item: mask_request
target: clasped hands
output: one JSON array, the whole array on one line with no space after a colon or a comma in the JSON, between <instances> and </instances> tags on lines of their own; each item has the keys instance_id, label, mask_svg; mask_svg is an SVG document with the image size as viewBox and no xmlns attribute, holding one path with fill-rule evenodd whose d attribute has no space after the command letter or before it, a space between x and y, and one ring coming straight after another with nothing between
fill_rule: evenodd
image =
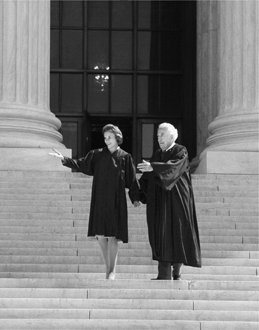
<instances>
[{"instance_id":1,"label":"clasped hands","mask_svg":"<svg viewBox=\"0 0 259 330\"><path fill-rule=\"evenodd\" d=\"M138 164L137 166L138 170L140 170L142 172L149 172L153 171L153 169L150 163L144 160L143 161L143 162Z\"/></svg>"}]
</instances>

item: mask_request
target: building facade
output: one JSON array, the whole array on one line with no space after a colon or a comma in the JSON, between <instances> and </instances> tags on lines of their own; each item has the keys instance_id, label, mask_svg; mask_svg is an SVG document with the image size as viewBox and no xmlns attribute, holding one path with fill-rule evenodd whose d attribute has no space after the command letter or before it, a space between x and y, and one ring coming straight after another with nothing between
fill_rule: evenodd
<instances>
[{"instance_id":1,"label":"building facade","mask_svg":"<svg viewBox=\"0 0 259 330\"><path fill-rule=\"evenodd\" d=\"M103 146L100 130L107 123L117 124L123 131L125 139L123 148L132 153L136 162L149 158L156 147L156 126L164 120L173 123L179 130L179 142L187 146L192 162L197 168L197 173L258 173L258 28L258 1L253 1L70 1L0 1L0 68L1 72L0 89L0 147L4 159L0 169L58 170L57 162L48 156L51 148L62 149L62 153L76 157L83 156L89 149Z\"/></svg>"}]
</instances>

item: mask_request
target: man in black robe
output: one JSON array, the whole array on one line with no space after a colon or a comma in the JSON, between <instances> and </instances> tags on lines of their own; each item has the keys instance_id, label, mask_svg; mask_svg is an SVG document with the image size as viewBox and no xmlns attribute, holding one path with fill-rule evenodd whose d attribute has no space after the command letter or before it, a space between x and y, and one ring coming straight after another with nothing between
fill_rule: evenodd
<instances>
[{"instance_id":1,"label":"man in black robe","mask_svg":"<svg viewBox=\"0 0 259 330\"><path fill-rule=\"evenodd\" d=\"M156 279L172 280L172 275L175 280L181 279L181 270L182 264L195 267L201 267L201 255L198 229L191 178L189 170L189 163L187 151L185 147L175 143L178 133L172 124L164 123L158 126L157 136L160 149L155 152L149 162L144 161L138 165L138 169L144 173L140 179L140 184L143 196L142 202L147 204L147 219L149 239L152 251L152 259L158 261L158 275ZM173 264L173 275L171 267Z\"/></svg>"}]
</instances>

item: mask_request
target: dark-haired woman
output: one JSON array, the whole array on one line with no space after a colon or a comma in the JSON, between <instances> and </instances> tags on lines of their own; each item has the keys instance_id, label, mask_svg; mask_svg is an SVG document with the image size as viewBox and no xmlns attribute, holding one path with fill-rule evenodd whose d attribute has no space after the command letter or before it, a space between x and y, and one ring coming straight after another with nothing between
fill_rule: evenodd
<instances>
[{"instance_id":1,"label":"dark-haired woman","mask_svg":"<svg viewBox=\"0 0 259 330\"><path fill-rule=\"evenodd\" d=\"M88 231L88 236L96 237L100 246L106 267L106 279L114 280L118 253L118 240L124 243L128 243L128 223L127 206L125 188L129 188L129 196L135 207L139 206L139 185L136 176L136 170L131 155L123 150L119 147L123 141L122 133L118 127L111 124L104 126L102 131L106 147L92 150L83 158L76 160L66 157L56 150L49 155L61 158L63 165L81 172L87 175L93 176L92 192Z\"/></svg>"}]
</instances>

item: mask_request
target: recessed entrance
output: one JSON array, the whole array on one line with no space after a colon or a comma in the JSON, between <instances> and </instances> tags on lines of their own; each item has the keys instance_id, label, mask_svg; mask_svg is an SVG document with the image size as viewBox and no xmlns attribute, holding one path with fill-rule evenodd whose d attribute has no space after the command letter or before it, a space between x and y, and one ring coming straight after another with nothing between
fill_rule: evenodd
<instances>
[{"instance_id":1,"label":"recessed entrance","mask_svg":"<svg viewBox=\"0 0 259 330\"><path fill-rule=\"evenodd\" d=\"M156 125L164 121L174 123L179 130L179 141L188 148L190 159L196 156L196 1L99 1L52 1L51 11L51 109L62 122L62 132L66 147L73 149L73 157L83 157L90 149L102 147L104 143L101 131L105 124L112 123L120 127L124 136L122 148L131 153L136 163L144 156L148 156L156 146Z\"/></svg>"}]
</instances>

